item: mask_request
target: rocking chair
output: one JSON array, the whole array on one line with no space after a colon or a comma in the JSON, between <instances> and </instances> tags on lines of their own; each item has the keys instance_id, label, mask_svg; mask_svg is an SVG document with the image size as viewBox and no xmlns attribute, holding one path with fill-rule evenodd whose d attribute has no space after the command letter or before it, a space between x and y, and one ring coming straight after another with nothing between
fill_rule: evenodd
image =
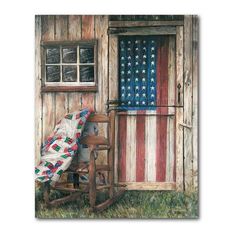
<instances>
[{"instance_id":1,"label":"rocking chair","mask_svg":"<svg viewBox=\"0 0 236 236\"><path fill-rule=\"evenodd\" d=\"M89 122L102 123L108 123L108 137L99 136L93 135L86 136L80 140L80 144L89 146L90 154L90 159L88 163L83 163L71 164L71 165L66 172L73 175L73 187L64 187L69 182L59 182L52 186L47 182L44 185L44 200L48 206L54 206L62 204L66 202L75 200L81 197L81 194L86 193L90 196L89 197L90 211L95 212L102 211L108 207L120 198L125 191L125 185L121 185L114 182L114 157L115 135L115 111L112 109L108 115L95 113L90 116L87 121ZM100 151L106 151L107 155L107 165L100 165L96 164L96 153ZM69 195L58 199L52 200L49 199L51 189L69 193ZM96 180L96 174L103 171L107 172L108 179L107 183L103 184L98 184ZM97 192L107 190L108 190L108 198L104 202L97 204ZM79 177L84 174L88 174L88 182L80 182Z\"/></svg>"}]
</instances>

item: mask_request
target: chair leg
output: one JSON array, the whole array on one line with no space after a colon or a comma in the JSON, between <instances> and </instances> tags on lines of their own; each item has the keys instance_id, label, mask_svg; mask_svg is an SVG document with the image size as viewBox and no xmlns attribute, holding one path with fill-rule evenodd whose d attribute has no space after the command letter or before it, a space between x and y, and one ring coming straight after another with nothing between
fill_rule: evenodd
<instances>
[{"instance_id":1,"label":"chair leg","mask_svg":"<svg viewBox=\"0 0 236 236\"><path fill-rule=\"evenodd\" d=\"M90 154L89 172L89 200L91 209L92 211L95 206L96 202L96 171L95 160L94 151L91 151Z\"/></svg>"}]
</instances>

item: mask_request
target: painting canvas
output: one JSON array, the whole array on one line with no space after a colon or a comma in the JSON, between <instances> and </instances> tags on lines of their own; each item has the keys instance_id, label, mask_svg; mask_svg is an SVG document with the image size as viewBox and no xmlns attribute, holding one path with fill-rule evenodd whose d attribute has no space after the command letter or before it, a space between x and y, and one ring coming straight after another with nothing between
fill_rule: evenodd
<instances>
[{"instance_id":1,"label":"painting canvas","mask_svg":"<svg viewBox=\"0 0 236 236\"><path fill-rule=\"evenodd\" d=\"M35 22L35 174L35 216L40 219L53 218L115 218L139 219L186 218L199 218L198 191L198 134L199 34L199 17L194 15L35 15Z\"/></svg>"}]
</instances>

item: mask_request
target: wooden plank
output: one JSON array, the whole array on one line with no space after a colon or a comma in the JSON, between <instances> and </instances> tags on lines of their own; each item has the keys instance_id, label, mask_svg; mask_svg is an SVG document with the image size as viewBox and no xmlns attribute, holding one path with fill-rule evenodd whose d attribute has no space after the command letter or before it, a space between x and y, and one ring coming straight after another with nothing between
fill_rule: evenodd
<instances>
[{"instance_id":1,"label":"wooden plank","mask_svg":"<svg viewBox=\"0 0 236 236\"><path fill-rule=\"evenodd\" d=\"M46 93L48 94L43 94L42 102L43 110L43 118L42 123L43 129L42 127L43 133L43 141L50 135L54 128L55 124L55 94L51 93ZM54 40L55 27L55 17L53 16L42 16L42 40Z\"/></svg>"},{"instance_id":2,"label":"wooden plank","mask_svg":"<svg viewBox=\"0 0 236 236\"><path fill-rule=\"evenodd\" d=\"M184 166L183 157L183 127L179 125L179 123L183 123L183 108L176 108L176 121L175 125L176 135L175 147L176 147L175 153L176 157L176 185L177 191L183 191L184 189L184 177L183 164ZM181 85L180 94L180 103L177 104L179 105L183 105L183 28L182 26L175 28L177 29L176 40L176 85L180 84ZM178 102L178 97L176 97L176 102Z\"/></svg>"},{"instance_id":3,"label":"wooden plank","mask_svg":"<svg viewBox=\"0 0 236 236\"><path fill-rule=\"evenodd\" d=\"M183 104L183 27L181 26L177 27L176 28L176 32L177 30L176 37L176 86L180 85L181 86L179 90L179 99L178 96L178 91L176 94L176 99L177 105L182 106Z\"/></svg>"},{"instance_id":4,"label":"wooden plank","mask_svg":"<svg viewBox=\"0 0 236 236\"><path fill-rule=\"evenodd\" d=\"M140 27L157 26L179 26L184 24L184 22L180 20L181 21L109 21L109 27Z\"/></svg>"},{"instance_id":5,"label":"wooden plank","mask_svg":"<svg viewBox=\"0 0 236 236\"><path fill-rule=\"evenodd\" d=\"M160 27L156 26L158 27L143 27L121 28L120 27L116 28L109 28L109 34L122 35L175 35L176 33L176 27L172 26L164 26Z\"/></svg>"},{"instance_id":6,"label":"wooden plank","mask_svg":"<svg viewBox=\"0 0 236 236\"><path fill-rule=\"evenodd\" d=\"M173 182L140 182L125 182L126 187L127 190L176 190L176 184ZM123 184L124 182L120 182L118 183Z\"/></svg>"},{"instance_id":7,"label":"wooden plank","mask_svg":"<svg viewBox=\"0 0 236 236\"><path fill-rule=\"evenodd\" d=\"M68 32L67 25L68 27L68 17L64 15L56 15L55 18L55 35L54 39L57 40L67 40Z\"/></svg>"},{"instance_id":8,"label":"wooden plank","mask_svg":"<svg viewBox=\"0 0 236 236\"><path fill-rule=\"evenodd\" d=\"M55 102L56 106L55 107L55 124L64 117L67 112L68 114L68 98L66 93L56 93L55 96L56 101Z\"/></svg>"},{"instance_id":9,"label":"wooden plank","mask_svg":"<svg viewBox=\"0 0 236 236\"><path fill-rule=\"evenodd\" d=\"M82 24L81 35L82 39L86 39L91 40L89 39L94 39L94 16L84 15L82 17ZM82 108L89 108L93 110L94 110L94 94L92 93L83 93L81 96L82 104Z\"/></svg>"},{"instance_id":10,"label":"wooden plank","mask_svg":"<svg viewBox=\"0 0 236 236\"><path fill-rule=\"evenodd\" d=\"M109 117L105 114L93 114L95 115L90 115L90 116L87 121L91 122L102 123L108 123L109 121Z\"/></svg>"},{"instance_id":11,"label":"wooden plank","mask_svg":"<svg viewBox=\"0 0 236 236\"><path fill-rule=\"evenodd\" d=\"M167 120L167 137L166 144L167 142L166 157L166 181L169 182L173 182L174 180L175 157L175 146L174 148L175 137L174 132L175 134L174 121L175 121L174 117L168 117ZM174 105L175 103L175 87L176 89L175 82L175 72L176 74L175 65L175 37L170 35L169 39L169 43L168 62L168 105ZM175 108L173 107L168 107L168 113L175 113Z\"/></svg>"},{"instance_id":12,"label":"wooden plank","mask_svg":"<svg viewBox=\"0 0 236 236\"><path fill-rule=\"evenodd\" d=\"M145 116L137 116L136 119L136 181L139 182L144 182L145 178ZM145 115L145 110L144 112L140 111L136 112L139 113L144 113Z\"/></svg>"},{"instance_id":13,"label":"wooden plank","mask_svg":"<svg viewBox=\"0 0 236 236\"><path fill-rule=\"evenodd\" d=\"M198 189L198 89L199 69L199 41L199 27L198 16L193 16L193 123L192 121L193 129L192 128L193 136L193 187L196 192Z\"/></svg>"},{"instance_id":14,"label":"wooden plank","mask_svg":"<svg viewBox=\"0 0 236 236\"><path fill-rule=\"evenodd\" d=\"M42 141L42 99L40 91L41 87L41 52L40 48L41 34L41 16L35 16L35 165L38 165L40 161L40 149Z\"/></svg>"},{"instance_id":15,"label":"wooden plank","mask_svg":"<svg viewBox=\"0 0 236 236\"><path fill-rule=\"evenodd\" d=\"M91 135L87 135L89 136L86 136L82 138L81 139L80 143L82 144L91 145L109 145L108 139L102 136Z\"/></svg>"},{"instance_id":16,"label":"wooden plank","mask_svg":"<svg viewBox=\"0 0 236 236\"><path fill-rule=\"evenodd\" d=\"M118 98L118 42L117 37L109 35L108 42L109 47L108 52L108 94L109 100L117 100ZM119 155L119 142L123 142L123 141L119 139L118 129L120 129L121 125L125 125L126 127L126 117L121 119L116 116L116 121L115 119L116 127L117 127L115 131L115 178L116 182L120 177L121 179L125 178L125 173L121 172L120 168L124 168L124 172L126 171L125 166L123 162L125 155L125 150L122 144L122 150ZM121 152L123 154L120 156ZM121 163L118 162L120 161Z\"/></svg>"},{"instance_id":17,"label":"wooden plank","mask_svg":"<svg viewBox=\"0 0 236 236\"><path fill-rule=\"evenodd\" d=\"M190 126L192 126L192 16L185 16L184 21L184 123ZM191 191L193 187L193 175L192 171L193 171L192 163L193 159L192 140L192 129L184 128L184 166L185 190L187 191Z\"/></svg>"},{"instance_id":18,"label":"wooden plank","mask_svg":"<svg viewBox=\"0 0 236 236\"><path fill-rule=\"evenodd\" d=\"M146 116L145 131L145 182L156 181L156 143L157 133L156 122L157 118L154 116Z\"/></svg>"},{"instance_id":19,"label":"wooden plank","mask_svg":"<svg viewBox=\"0 0 236 236\"><path fill-rule=\"evenodd\" d=\"M53 94L47 93L48 94L43 94L43 140L44 140L50 135L54 128L55 124L55 113L54 109L55 105L55 97Z\"/></svg>"},{"instance_id":20,"label":"wooden plank","mask_svg":"<svg viewBox=\"0 0 236 236\"><path fill-rule=\"evenodd\" d=\"M130 116L128 117L127 118L127 134L126 141L127 139L126 146L126 181L131 182L136 180L136 117L134 116Z\"/></svg>"},{"instance_id":21,"label":"wooden plank","mask_svg":"<svg viewBox=\"0 0 236 236\"><path fill-rule=\"evenodd\" d=\"M73 40L80 40L81 38L82 28L81 30L82 17L77 15L72 15L68 17L68 38L70 41ZM69 93L68 96L68 104L69 112L74 112L80 110L82 106L81 101L81 95L80 91L87 91L85 92L91 91L92 93L92 87L86 88L81 88L81 86L79 86L77 91ZM97 90L97 87L93 86L94 92L98 91Z\"/></svg>"},{"instance_id":22,"label":"wooden plank","mask_svg":"<svg viewBox=\"0 0 236 236\"><path fill-rule=\"evenodd\" d=\"M73 87L69 86L45 86L43 87L42 87L41 91L44 92L76 92L74 93L79 94L78 92L97 92L97 86L71 86ZM81 97L81 94L80 95Z\"/></svg>"},{"instance_id":23,"label":"wooden plank","mask_svg":"<svg viewBox=\"0 0 236 236\"><path fill-rule=\"evenodd\" d=\"M118 146L119 154L118 152L119 160L119 170L118 175L119 181L126 181L126 145L127 121L127 116L123 116L119 117L119 123L118 140L119 144Z\"/></svg>"}]
</instances>

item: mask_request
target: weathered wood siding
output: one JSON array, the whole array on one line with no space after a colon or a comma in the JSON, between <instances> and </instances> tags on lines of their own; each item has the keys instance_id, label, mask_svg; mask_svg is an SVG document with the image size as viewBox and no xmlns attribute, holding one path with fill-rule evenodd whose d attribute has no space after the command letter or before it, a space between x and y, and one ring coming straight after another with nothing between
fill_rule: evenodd
<instances>
[{"instance_id":1,"label":"weathered wood siding","mask_svg":"<svg viewBox=\"0 0 236 236\"><path fill-rule=\"evenodd\" d=\"M40 146L42 142L52 132L56 122L62 118L66 113L75 111L87 106L98 112L106 113L106 101L118 99L118 36L113 34L107 34L109 27L125 27L138 29L141 25L142 31L150 32L144 28L152 27L152 32L156 32L171 27L172 33L168 37L168 45L160 49L162 69L158 73L162 73L162 78L167 78L159 82L161 90L159 94L163 95L157 99L164 105L174 105L178 106L161 108L154 114L144 114L140 111L133 115L121 115L116 117L115 141L116 145L115 152L115 179L127 182L130 189L171 189L181 191L192 191L198 189L198 64L198 16L185 16L180 19L175 18L167 20L163 18L149 21L144 18L140 21L130 20L129 18L121 20L107 16L94 16L64 15L48 16L35 16L35 77L36 81L35 98L35 159L37 164L40 158ZM97 39L98 43L97 52L97 80L98 92L50 92L40 93L44 82L42 79L44 71L42 71L43 57L40 42L44 40L79 40L82 39ZM106 126L99 124L100 132L106 135ZM101 153L100 163L106 162L105 153ZM174 114L174 116L161 116L164 114ZM165 63L169 65L164 68Z\"/></svg>"}]
</instances>

